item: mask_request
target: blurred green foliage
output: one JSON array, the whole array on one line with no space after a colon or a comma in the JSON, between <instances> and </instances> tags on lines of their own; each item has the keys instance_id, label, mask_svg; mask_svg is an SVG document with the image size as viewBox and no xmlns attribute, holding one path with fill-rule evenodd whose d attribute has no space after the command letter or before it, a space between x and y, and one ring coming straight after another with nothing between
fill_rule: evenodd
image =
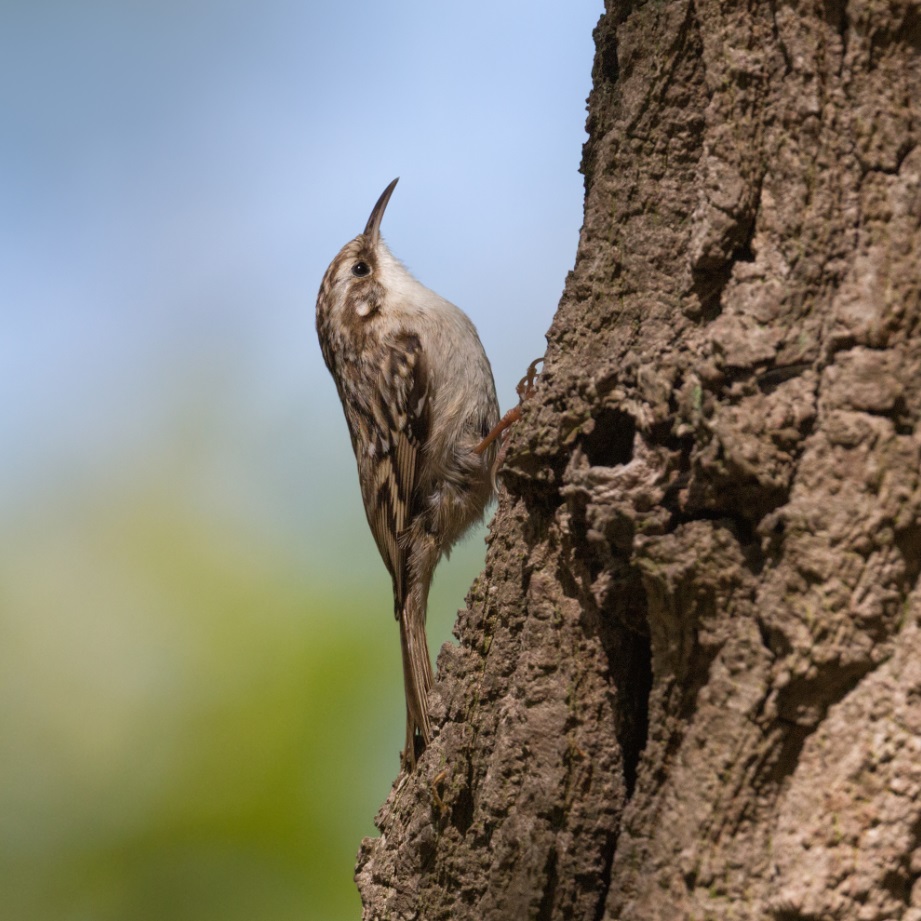
<instances>
[{"instance_id":1,"label":"blurred green foliage","mask_svg":"<svg viewBox=\"0 0 921 921\"><path fill-rule=\"evenodd\" d=\"M171 472L169 478L123 476L90 489L66 489L20 505L0 533L0 918L27 921L198 921L264 918L333 920L359 917L360 907L352 879L355 854L397 772L404 719L398 641L386 576L362 520L350 519L356 553L335 569L312 567L278 534L184 500ZM436 654L483 554L481 539L462 545L433 592L432 652ZM358 492L352 469L329 489Z\"/></svg>"}]
</instances>

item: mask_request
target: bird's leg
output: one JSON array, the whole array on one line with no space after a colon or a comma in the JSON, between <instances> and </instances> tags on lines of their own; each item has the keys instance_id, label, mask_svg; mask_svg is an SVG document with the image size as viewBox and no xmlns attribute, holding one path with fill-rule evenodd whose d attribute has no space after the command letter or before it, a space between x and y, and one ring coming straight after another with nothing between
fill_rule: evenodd
<instances>
[{"instance_id":1,"label":"bird's leg","mask_svg":"<svg viewBox=\"0 0 921 921\"><path fill-rule=\"evenodd\" d=\"M508 428L521 418L521 408L519 404L508 411L500 420L496 425L476 447L473 452L481 456L487 448Z\"/></svg>"},{"instance_id":2,"label":"bird's leg","mask_svg":"<svg viewBox=\"0 0 921 921\"><path fill-rule=\"evenodd\" d=\"M474 453L481 456L491 444L502 435L500 447L497 457L492 469L493 479L504 461L508 443L507 430L521 418L523 404L525 400L530 399L536 391L536 381L538 377L537 366L543 362L543 358L538 358L531 362L525 375L517 385L516 390L519 397L519 403L507 412L497 424L474 449Z\"/></svg>"}]
</instances>

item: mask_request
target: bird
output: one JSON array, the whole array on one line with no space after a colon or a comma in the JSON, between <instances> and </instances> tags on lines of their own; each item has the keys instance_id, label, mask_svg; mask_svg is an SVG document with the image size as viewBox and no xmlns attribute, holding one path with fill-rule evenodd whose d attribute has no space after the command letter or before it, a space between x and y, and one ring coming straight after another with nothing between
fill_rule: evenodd
<instances>
[{"instance_id":1,"label":"bird","mask_svg":"<svg viewBox=\"0 0 921 921\"><path fill-rule=\"evenodd\" d=\"M432 722L427 699L434 682L425 629L429 589L437 563L473 524L481 520L496 488L492 471L498 447L494 444L476 452L500 418L492 369L473 322L461 309L420 283L389 250L380 233L381 222L399 177L380 194L363 231L340 250L323 275L316 306L316 329L324 361L334 380L343 409L357 465L359 483L368 525L392 580L395 617L399 623L406 708L406 739L400 765L409 774L432 739Z\"/></svg>"}]
</instances>

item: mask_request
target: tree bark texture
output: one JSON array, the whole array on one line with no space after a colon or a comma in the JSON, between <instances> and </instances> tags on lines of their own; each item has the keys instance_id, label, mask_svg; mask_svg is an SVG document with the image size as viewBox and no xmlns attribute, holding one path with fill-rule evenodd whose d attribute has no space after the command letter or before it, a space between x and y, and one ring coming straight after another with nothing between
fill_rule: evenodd
<instances>
[{"instance_id":1,"label":"tree bark texture","mask_svg":"<svg viewBox=\"0 0 921 921\"><path fill-rule=\"evenodd\" d=\"M512 437L486 565L455 628L459 644L442 648L433 703L438 734L413 776L400 778L376 820L382 836L363 842L357 877L367 919L610 919L921 919L921 71L921 3L896 0L610 2L599 24L585 152L585 218L575 265L551 329L544 373Z\"/></svg>"}]
</instances>

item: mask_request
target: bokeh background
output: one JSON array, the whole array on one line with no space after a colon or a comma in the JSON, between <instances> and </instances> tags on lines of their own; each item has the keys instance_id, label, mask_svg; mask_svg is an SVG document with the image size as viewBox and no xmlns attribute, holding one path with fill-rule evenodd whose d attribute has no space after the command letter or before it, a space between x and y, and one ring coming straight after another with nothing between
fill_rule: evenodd
<instances>
[{"instance_id":1,"label":"bokeh background","mask_svg":"<svg viewBox=\"0 0 921 921\"><path fill-rule=\"evenodd\" d=\"M539 354L575 250L581 218L580 154L592 57L591 34L602 0L469 0L465 4L208 0L146 2L6 0L0 8L0 917L13 921L355 919L361 910L352 880L354 855L397 771L404 726L400 661L388 579L365 524L345 424L312 329L315 294L328 261L361 229L378 194L394 176L402 176L383 223L387 241L423 282L468 310L491 356L503 409L515 403L514 385ZM433 655L444 642L484 553L481 528L440 568L431 600L430 637Z\"/></svg>"}]
</instances>

